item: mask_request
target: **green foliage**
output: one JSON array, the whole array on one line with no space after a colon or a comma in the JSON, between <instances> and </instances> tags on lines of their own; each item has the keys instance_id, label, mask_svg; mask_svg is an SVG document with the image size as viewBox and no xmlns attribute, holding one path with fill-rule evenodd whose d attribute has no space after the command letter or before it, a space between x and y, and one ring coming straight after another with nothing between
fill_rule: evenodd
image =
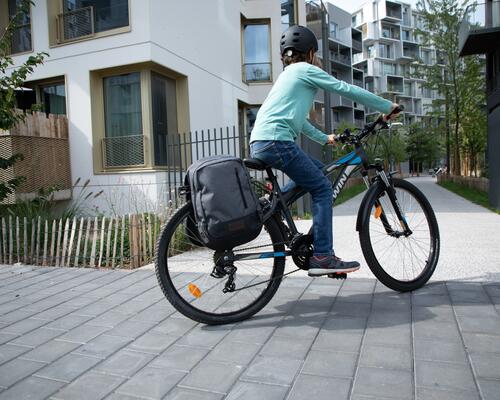
<instances>
[{"instance_id":1,"label":"green foliage","mask_svg":"<svg viewBox=\"0 0 500 400\"><path fill-rule=\"evenodd\" d=\"M364 183L360 183L343 189L335 201L334 206L337 206L343 203L359 194L363 192L367 189L366 185Z\"/></svg>"},{"instance_id":2,"label":"green foliage","mask_svg":"<svg viewBox=\"0 0 500 400\"><path fill-rule=\"evenodd\" d=\"M24 114L17 111L15 107L16 103L16 90L22 87L29 74L33 72L34 68L42 63L46 53L39 53L29 57L24 63L15 68L13 60L10 56L10 49L11 39L17 26L21 23L26 14L30 12L30 7L33 3L29 0L22 0L16 13L5 30L0 37L0 129L7 130L24 118ZM4 200L23 181L23 177L16 177L6 182L0 182L0 201ZM8 159L0 158L0 169L6 169L12 167L17 160L21 159L22 156L17 154Z\"/></svg>"},{"instance_id":3,"label":"green foliage","mask_svg":"<svg viewBox=\"0 0 500 400\"><path fill-rule=\"evenodd\" d=\"M421 62L415 64L416 75L425 79L423 87L436 91L444 98L434 100L429 115L440 118L444 117L444 123L438 125L440 136L444 137L453 159L450 170L457 175L461 175L461 160L464 155L471 160L473 168L477 168L477 158L483 150L483 144L486 138L485 111L483 64L478 56L469 56L462 59L459 54L458 32L468 1L448 0L420 0L417 5L418 10L422 15L424 25L423 29L416 29L415 33L420 36L423 46L428 47L434 46L442 57L442 62L431 65L426 65Z\"/></svg>"},{"instance_id":4,"label":"green foliage","mask_svg":"<svg viewBox=\"0 0 500 400\"><path fill-rule=\"evenodd\" d=\"M406 149L408 155L413 162L421 165L426 164L430 167L433 166L440 157L440 146L439 139L434 130L429 128L424 128L419 124L413 124L408 127L408 131Z\"/></svg>"}]
</instances>

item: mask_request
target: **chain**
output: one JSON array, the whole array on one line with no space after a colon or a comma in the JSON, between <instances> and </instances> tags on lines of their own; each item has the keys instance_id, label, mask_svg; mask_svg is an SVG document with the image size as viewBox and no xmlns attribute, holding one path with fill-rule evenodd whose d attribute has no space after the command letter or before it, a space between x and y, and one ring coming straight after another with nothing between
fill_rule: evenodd
<instances>
[{"instance_id":1,"label":"chain","mask_svg":"<svg viewBox=\"0 0 500 400\"><path fill-rule=\"evenodd\" d=\"M277 279L281 279L283 277L291 274L296 272L300 270L300 268L296 268L298 269L289 272L268 280L260 282L250 285L245 286L240 288L234 289L233 292L239 291L245 289L246 289L260 285L266 283L273 281Z\"/></svg>"}]
</instances>

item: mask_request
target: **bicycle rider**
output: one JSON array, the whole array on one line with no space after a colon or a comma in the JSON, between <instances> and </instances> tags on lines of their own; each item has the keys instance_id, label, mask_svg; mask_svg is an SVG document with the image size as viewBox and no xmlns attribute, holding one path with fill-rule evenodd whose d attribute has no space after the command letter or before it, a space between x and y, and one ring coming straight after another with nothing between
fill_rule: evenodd
<instances>
[{"instance_id":1,"label":"bicycle rider","mask_svg":"<svg viewBox=\"0 0 500 400\"><path fill-rule=\"evenodd\" d=\"M334 273L346 273L358 270L360 265L357 261L344 261L337 257L333 249L332 194L332 186L329 180L322 172L323 164L304 153L294 142L300 132L321 144L335 144L335 134L328 135L317 129L306 118L312 106L317 90L322 89L339 94L386 114L393 110L397 105L366 90L334 78L323 71L317 58L318 42L313 32L306 27L295 25L283 33L280 42L281 58L285 69L278 78L259 111L251 134L250 147L252 157L259 159L269 165L286 173L292 181L283 188L284 193L298 184L312 195L313 229L313 256L310 260L309 276L318 276ZM390 119L395 118L399 114L393 114Z\"/></svg>"}]
</instances>

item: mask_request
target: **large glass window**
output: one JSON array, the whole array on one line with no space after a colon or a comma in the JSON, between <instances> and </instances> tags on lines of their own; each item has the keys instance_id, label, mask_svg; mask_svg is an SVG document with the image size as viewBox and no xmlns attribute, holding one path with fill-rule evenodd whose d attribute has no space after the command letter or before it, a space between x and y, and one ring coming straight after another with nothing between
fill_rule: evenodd
<instances>
[{"instance_id":1,"label":"large glass window","mask_svg":"<svg viewBox=\"0 0 500 400\"><path fill-rule=\"evenodd\" d=\"M168 165L168 160L175 160L176 155L174 155L175 146L172 140L168 138L174 138L178 132L177 115L176 92L176 81L153 72L151 76L152 110L152 129L154 144L154 161L155 165L162 166Z\"/></svg>"},{"instance_id":2,"label":"large glass window","mask_svg":"<svg viewBox=\"0 0 500 400\"><path fill-rule=\"evenodd\" d=\"M59 114L66 115L66 101L65 86L64 82L59 82L40 86L40 95L43 106L44 111L48 114Z\"/></svg>"},{"instance_id":3,"label":"large glass window","mask_svg":"<svg viewBox=\"0 0 500 400\"><path fill-rule=\"evenodd\" d=\"M32 50L31 39L31 24L30 17L29 13L23 13L19 21L11 39L11 54L26 52ZM10 20L16 15L22 0L8 0L8 9Z\"/></svg>"},{"instance_id":4,"label":"large glass window","mask_svg":"<svg viewBox=\"0 0 500 400\"><path fill-rule=\"evenodd\" d=\"M281 0L281 19L282 31L284 31L291 26L297 24L295 14L296 11L295 0Z\"/></svg>"},{"instance_id":5,"label":"large glass window","mask_svg":"<svg viewBox=\"0 0 500 400\"><path fill-rule=\"evenodd\" d=\"M396 74L396 66L395 64L387 63L383 63L383 73L386 74Z\"/></svg>"},{"instance_id":6,"label":"large glass window","mask_svg":"<svg viewBox=\"0 0 500 400\"><path fill-rule=\"evenodd\" d=\"M63 0L64 13L63 24L65 39L72 39L92 34L129 25L129 15L128 0Z\"/></svg>"},{"instance_id":7,"label":"large glass window","mask_svg":"<svg viewBox=\"0 0 500 400\"><path fill-rule=\"evenodd\" d=\"M252 23L246 22L243 27L244 45L244 54L243 79L247 82L271 81L271 66L270 43L270 31L268 23Z\"/></svg>"},{"instance_id":8,"label":"large glass window","mask_svg":"<svg viewBox=\"0 0 500 400\"><path fill-rule=\"evenodd\" d=\"M143 137L142 122L141 95L140 72L126 74L114 76L104 78L103 83L105 126L105 155L106 166L110 167L119 166L140 165L144 164Z\"/></svg>"}]
</instances>

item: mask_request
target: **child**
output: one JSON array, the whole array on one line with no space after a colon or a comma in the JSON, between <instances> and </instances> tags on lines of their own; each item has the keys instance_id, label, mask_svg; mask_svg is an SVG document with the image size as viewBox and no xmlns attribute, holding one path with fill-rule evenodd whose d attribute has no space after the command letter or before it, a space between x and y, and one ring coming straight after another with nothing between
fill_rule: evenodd
<instances>
[{"instance_id":1,"label":"child","mask_svg":"<svg viewBox=\"0 0 500 400\"><path fill-rule=\"evenodd\" d=\"M297 184L310 193L312 197L313 227L313 239L314 253L310 260L309 276L319 276L327 274L353 272L360 268L357 261L343 261L335 256L333 249L332 214L332 187L330 181L322 172L322 163L308 156L293 142L300 132L322 144L335 144L335 134L327 135L314 127L306 119L318 89L323 89L340 94L369 107L388 113L398 106L361 88L335 79L313 64L318 64L315 54L318 49L318 42L313 32L305 27L296 25L289 28L281 37L280 48L284 70L280 75L258 112L255 124L251 134L250 147L252 157L259 159L269 165L286 173L294 183L287 186L286 190Z\"/></svg>"}]
</instances>

